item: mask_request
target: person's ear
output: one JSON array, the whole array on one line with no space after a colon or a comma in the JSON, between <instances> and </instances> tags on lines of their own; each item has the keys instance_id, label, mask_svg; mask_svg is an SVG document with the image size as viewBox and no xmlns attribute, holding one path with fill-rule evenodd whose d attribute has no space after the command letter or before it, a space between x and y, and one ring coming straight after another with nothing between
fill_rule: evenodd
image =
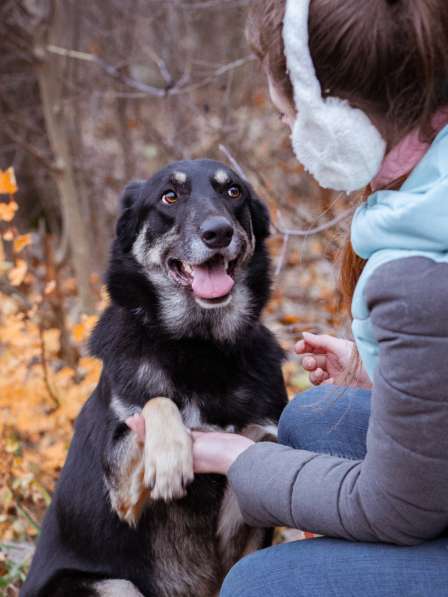
<instances>
[{"instance_id":1,"label":"person's ear","mask_svg":"<svg viewBox=\"0 0 448 597\"><path fill-rule=\"evenodd\" d=\"M120 200L121 212L116 227L116 235L123 251L126 252L130 251L136 239L138 230L138 212L137 205L144 185L144 181L133 181L126 186L121 196Z\"/></svg>"}]
</instances>

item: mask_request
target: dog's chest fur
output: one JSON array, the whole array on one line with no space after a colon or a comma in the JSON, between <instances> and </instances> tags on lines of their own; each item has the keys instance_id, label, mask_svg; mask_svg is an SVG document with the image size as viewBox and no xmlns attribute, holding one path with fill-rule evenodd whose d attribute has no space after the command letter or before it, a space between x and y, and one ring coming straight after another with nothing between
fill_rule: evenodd
<instances>
[{"instance_id":1,"label":"dog's chest fur","mask_svg":"<svg viewBox=\"0 0 448 597\"><path fill-rule=\"evenodd\" d=\"M239 350L237 354L204 342L181 341L171 344L159 344L156 350L148 350L143 356L121 355L121 364L104 370L110 381L111 399L110 406L115 418L121 421L141 410L141 406L151 397L162 396L172 399L180 410L185 426L191 429L221 430L237 432L250 423L268 424L277 419L283 404L281 397L281 378L272 380L265 386L260 386L259 377L269 375L271 342L267 346L264 328L255 329L252 351ZM250 530L244 524L234 496L229 494L224 477L216 475L201 475L190 485L186 498L172 503L155 502L147 508L140 523L151 529L148 535L152 581L157 587L158 595L170 597L190 595L209 597L217 590L224 574L251 541L262 545L265 531ZM274 349L275 372L278 377L278 348ZM266 397L261 396L263 387L267 392ZM264 355L257 358L257 349ZM275 394L278 383L280 395Z\"/></svg>"},{"instance_id":2,"label":"dog's chest fur","mask_svg":"<svg viewBox=\"0 0 448 597\"><path fill-rule=\"evenodd\" d=\"M192 487L186 499L169 504L157 501L147 509L141 523L146 524L151 528L150 540L148 545L152 584L157 588L157 595L170 597L190 595L209 596L217 589L217 580L222 578L222 570L216 547L217 543L215 535L217 524L216 515L213 511L219 498L219 494L210 497L208 508L196 513L190 506L194 496L200 496L202 492L200 488Z\"/></svg>"},{"instance_id":3,"label":"dog's chest fur","mask_svg":"<svg viewBox=\"0 0 448 597\"><path fill-rule=\"evenodd\" d=\"M270 356L266 352L264 333L254 334L254 342L252 351L244 350L229 354L225 350L204 342L182 341L158 345L139 355L122 353L119 359L115 359L112 367L105 366L105 372L110 384L111 400L110 405L116 417L122 421L139 411L150 398L158 396L168 397L174 401L182 413L186 427L193 428L211 426L228 430L229 426L237 428L254 421L258 410L261 419L272 418L273 396L267 404L257 400L255 395L251 395L252 387L255 394L260 389L258 376L262 377L265 372L262 356L257 358L255 351L260 350L265 358ZM257 408L252 409L257 401Z\"/></svg>"}]
</instances>

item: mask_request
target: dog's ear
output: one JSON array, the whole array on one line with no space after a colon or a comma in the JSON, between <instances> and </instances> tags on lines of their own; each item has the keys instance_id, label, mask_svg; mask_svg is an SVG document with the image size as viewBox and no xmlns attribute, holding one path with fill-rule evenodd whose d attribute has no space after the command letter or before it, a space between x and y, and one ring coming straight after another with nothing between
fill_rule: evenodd
<instances>
[{"instance_id":1,"label":"dog's ear","mask_svg":"<svg viewBox=\"0 0 448 597\"><path fill-rule=\"evenodd\" d=\"M266 205L257 197L252 190L250 204L250 209L253 229L256 240L264 240L270 235L270 216Z\"/></svg>"},{"instance_id":2,"label":"dog's ear","mask_svg":"<svg viewBox=\"0 0 448 597\"><path fill-rule=\"evenodd\" d=\"M124 252L130 251L136 238L138 230L138 210L135 208L144 185L144 181L131 181L125 188L120 199L121 212L116 227L116 236Z\"/></svg>"}]
</instances>

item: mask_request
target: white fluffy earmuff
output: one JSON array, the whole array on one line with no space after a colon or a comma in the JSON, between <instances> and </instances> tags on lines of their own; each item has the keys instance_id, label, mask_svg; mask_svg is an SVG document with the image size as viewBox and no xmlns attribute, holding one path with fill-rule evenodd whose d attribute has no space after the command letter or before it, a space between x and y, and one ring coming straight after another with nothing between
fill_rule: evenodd
<instances>
[{"instance_id":1,"label":"white fluffy earmuff","mask_svg":"<svg viewBox=\"0 0 448 597\"><path fill-rule=\"evenodd\" d=\"M295 103L298 114L292 133L292 145L297 158L322 187L347 192L358 190L370 183L379 171L385 156L386 144L380 133L364 112L349 105L347 101L333 97L323 98L321 87L316 75L309 48L309 10L311 0L287 0L283 29L283 35L288 72L293 86Z\"/></svg>"}]
</instances>

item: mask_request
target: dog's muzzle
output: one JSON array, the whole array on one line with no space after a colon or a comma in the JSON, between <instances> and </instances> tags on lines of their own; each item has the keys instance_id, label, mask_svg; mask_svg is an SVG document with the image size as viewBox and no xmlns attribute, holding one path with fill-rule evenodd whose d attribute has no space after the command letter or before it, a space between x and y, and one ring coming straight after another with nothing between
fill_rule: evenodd
<instances>
[{"instance_id":1,"label":"dog's muzzle","mask_svg":"<svg viewBox=\"0 0 448 597\"><path fill-rule=\"evenodd\" d=\"M235 284L235 273L238 265L243 261L247 251L247 241L241 234L226 218L220 216L208 217L201 225L197 235L193 240L189 248L187 259L170 256L167 260L167 268L169 276L178 284L191 289L193 296L201 307L225 306L230 303L232 291Z\"/></svg>"}]
</instances>

